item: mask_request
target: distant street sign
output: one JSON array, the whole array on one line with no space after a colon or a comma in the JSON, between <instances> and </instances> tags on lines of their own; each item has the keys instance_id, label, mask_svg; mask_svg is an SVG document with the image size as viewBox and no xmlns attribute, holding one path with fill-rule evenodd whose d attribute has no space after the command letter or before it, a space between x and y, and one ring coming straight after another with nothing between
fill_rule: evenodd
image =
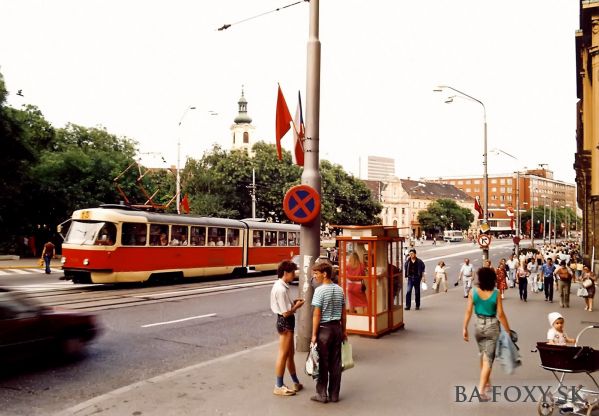
<instances>
[{"instance_id":1,"label":"distant street sign","mask_svg":"<svg viewBox=\"0 0 599 416\"><path fill-rule=\"evenodd\" d=\"M490 245L491 241L491 236L489 235L479 235L478 238L478 242L481 247L487 247Z\"/></svg>"},{"instance_id":2,"label":"distant street sign","mask_svg":"<svg viewBox=\"0 0 599 416\"><path fill-rule=\"evenodd\" d=\"M314 188L307 185L298 185L289 189L285 195L283 202L283 210L290 220L301 224L308 223L315 219L320 211L320 197Z\"/></svg>"}]
</instances>

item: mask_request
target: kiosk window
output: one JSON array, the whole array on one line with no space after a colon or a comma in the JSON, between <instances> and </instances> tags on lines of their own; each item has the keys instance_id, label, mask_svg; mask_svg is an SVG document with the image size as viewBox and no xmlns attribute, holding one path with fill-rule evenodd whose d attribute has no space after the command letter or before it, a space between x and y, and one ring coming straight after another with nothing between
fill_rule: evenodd
<instances>
[{"instance_id":1,"label":"kiosk window","mask_svg":"<svg viewBox=\"0 0 599 416\"><path fill-rule=\"evenodd\" d=\"M196 246L205 246L206 244L206 228L204 227L198 227L194 226L192 227L191 228L191 245Z\"/></svg>"}]
</instances>

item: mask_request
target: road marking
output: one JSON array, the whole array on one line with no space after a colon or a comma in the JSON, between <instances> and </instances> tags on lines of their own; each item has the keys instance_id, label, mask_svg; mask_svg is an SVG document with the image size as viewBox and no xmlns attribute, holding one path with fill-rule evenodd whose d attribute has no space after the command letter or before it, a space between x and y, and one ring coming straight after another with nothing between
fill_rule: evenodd
<instances>
[{"instance_id":1,"label":"road marking","mask_svg":"<svg viewBox=\"0 0 599 416\"><path fill-rule=\"evenodd\" d=\"M0 270L0 275L10 275L11 273L6 272L2 270Z\"/></svg>"},{"instance_id":2,"label":"road marking","mask_svg":"<svg viewBox=\"0 0 599 416\"><path fill-rule=\"evenodd\" d=\"M16 274L30 274L30 272L24 271L26 270L16 269L10 269Z\"/></svg>"},{"instance_id":3,"label":"road marking","mask_svg":"<svg viewBox=\"0 0 599 416\"><path fill-rule=\"evenodd\" d=\"M274 281L267 281L265 282L260 282L244 283L228 285L214 287L183 290L176 291L137 295L132 296L138 298L159 298L164 296L179 295L184 295L196 293L208 293L216 291L230 290L233 289L251 287L268 285L272 285Z\"/></svg>"},{"instance_id":4,"label":"road marking","mask_svg":"<svg viewBox=\"0 0 599 416\"><path fill-rule=\"evenodd\" d=\"M476 248L474 249L468 250L457 252L458 253L449 254L442 256L435 257L429 258L422 256L422 260L425 261L431 261L444 259L450 257L462 256L465 254L474 253L478 253L482 250L480 248ZM513 244L510 243L508 244L503 245L497 244L494 249L504 248L508 247Z\"/></svg>"},{"instance_id":5,"label":"road marking","mask_svg":"<svg viewBox=\"0 0 599 416\"><path fill-rule=\"evenodd\" d=\"M209 314L185 318L184 318L176 320L161 322L143 325L140 327L145 328L163 325L165 325L192 320L216 316L216 313L213 313Z\"/></svg>"}]
</instances>

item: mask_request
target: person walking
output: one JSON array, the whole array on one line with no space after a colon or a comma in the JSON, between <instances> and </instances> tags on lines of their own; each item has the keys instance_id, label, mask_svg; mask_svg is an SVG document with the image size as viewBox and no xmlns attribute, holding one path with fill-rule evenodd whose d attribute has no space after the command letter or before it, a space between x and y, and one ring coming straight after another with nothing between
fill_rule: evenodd
<instances>
[{"instance_id":1,"label":"person walking","mask_svg":"<svg viewBox=\"0 0 599 416\"><path fill-rule=\"evenodd\" d=\"M559 267L554 271L554 275L557 279L558 288L558 292L560 295L560 306L562 307L569 308L569 302L571 285L572 275L573 277L571 270L568 268L565 260L561 260Z\"/></svg>"},{"instance_id":2,"label":"person walking","mask_svg":"<svg viewBox=\"0 0 599 416\"><path fill-rule=\"evenodd\" d=\"M435 270L435 279L434 281L435 293L438 293L441 285L442 282L444 287L444 292L447 292L448 288L447 287L447 275L445 267L445 263L441 260L436 267Z\"/></svg>"},{"instance_id":3,"label":"person walking","mask_svg":"<svg viewBox=\"0 0 599 416\"><path fill-rule=\"evenodd\" d=\"M467 298L470 290L472 287L472 281L474 273L472 264L470 264L469 258L465 258L464 263L461 267L459 272L458 279L455 285L456 286L458 285L460 280L463 282L464 298Z\"/></svg>"},{"instance_id":4,"label":"person walking","mask_svg":"<svg viewBox=\"0 0 599 416\"><path fill-rule=\"evenodd\" d=\"M538 293L540 289L539 290L539 285L541 272L542 260L538 258L533 258L527 265L527 269L529 273L532 292L534 293Z\"/></svg>"},{"instance_id":5,"label":"person walking","mask_svg":"<svg viewBox=\"0 0 599 416\"><path fill-rule=\"evenodd\" d=\"M45 266L45 271L46 275L51 273L50 264L52 259L53 259L55 252L55 245L49 240L46 244L45 242L42 253L42 258L44 262Z\"/></svg>"},{"instance_id":6,"label":"person walking","mask_svg":"<svg viewBox=\"0 0 599 416\"><path fill-rule=\"evenodd\" d=\"M546 263L542 267L542 272L544 279L544 287L545 301L550 301L548 302L553 303L553 292L554 276L555 266L551 257L547 257Z\"/></svg>"},{"instance_id":7,"label":"person walking","mask_svg":"<svg viewBox=\"0 0 599 416\"><path fill-rule=\"evenodd\" d=\"M500 324L506 332L510 332L509 324L503 308L502 301L498 291L495 287L497 279L495 271L491 268L482 267L477 272L479 287L472 290L469 296L463 324L463 338L467 343L469 339L468 325L474 310L476 315L475 330L475 338L478 344L480 359L480 374L478 388L479 396L481 401L489 401L487 393L490 388L490 377L495 356L496 346L500 331Z\"/></svg>"},{"instance_id":8,"label":"person walking","mask_svg":"<svg viewBox=\"0 0 599 416\"><path fill-rule=\"evenodd\" d=\"M594 274L587 265L583 265L583 268L581 276L580 283L587 291L587 296L584 297L585 301L585 311L593 311L593 304L595 292L595 288L596 278ZM588 279L593 283L585 285L585 282Z\"/></svg>"},{"instance_id":9,"label":"person walking","mask_svg":"<svg viewBox=\"0 0 599 416\"><path fill-rule=\"evenodd\" d=\"M278 354L275 366L276 383L273 393L279 396L290 396L294 395L303 388L297 376L294 359L294 342L295 312L303 305L305 301L301 299L291 300L289 283L293 282L297 268L296 264L289 260L285 260L280 263L277 270L278 280L273 284L270 297L271 310L277 315L276 327L279 335L279 345ZM293 382L293 388L288 388L284 383L284 374L286 366Z\"/></svg>"},{"instance_id":10,"label":"person walking","mask_svg":"<svg viewBox=\"0 0 599 416\"><path fill-rule=\"evenodd\" d=\"M528 277L529 273L526 265L520 264L516 272L516 277L518 281L518 284L520 300L527 302L527 297ZM531 259L526 260L530 263L533 260Z\"/></svg>"},{"instance_id":11,"label":"person walking","mask_svg":"<svg viewBox=\"0 0 599 416\"><path fill-rule=\"evenodd\" d=\"M506 264L506 261L503 257L500 261L498 266L496 270L497 288L501 294L501 298L504 299L504 291L508 289L507 280L507 272L505 264Z\"/></svg>"},{"instance_id":12,"label":"person walking","mask_svg":"<svg viewBox=\"0 0 599 416\"><path fill-rule=\"evenodd\" d=\"M312 301L313 311L311 345L316 344L319 357L319 373L316 386L316 395L312 396L311 400L323 403L338 401L341 381L341 345L343 340L347 339L345 298L341 287L331 281L332 267L328 262L321 262L313 266L312 270L314 279L320 284L315 290Z\"/></svg>"},{"instance_id":13,"label":"person walking","mask_svg":"<svg viewBox=\"0 0 599 416\"><path fill-rule=\"evenodd\" d=\"M507 269L506 269L508 273L507 276L509 281L509 285L512 287L516 286L515 285L516 275L516 271L520 263L519 262L517 258L515 258L514 254L511 254L509 258L510 259L506 261Z\"/></svg>"},{"instance_id":14,"label":"person walking","mask_svg":"<svg viewBox=\"0 0 599 416\"><path fill-rule=\"evenodd\" d=\"M416 310L420 310L420 286L425 270L425 264L421 259L417 258L415 249L411 248L409 251L409 256L404 265L404 268L408 282L408 285L406 293L406 299L405 310L410 310L411 306L412 289L414 289Z\"/></svg>"}]
</instances>

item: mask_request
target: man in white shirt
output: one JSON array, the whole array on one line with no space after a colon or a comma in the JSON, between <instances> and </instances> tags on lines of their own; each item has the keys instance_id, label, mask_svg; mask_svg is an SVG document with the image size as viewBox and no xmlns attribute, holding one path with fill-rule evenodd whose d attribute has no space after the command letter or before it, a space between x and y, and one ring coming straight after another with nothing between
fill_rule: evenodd
<instances>
[{"instance_id":1,"label":"man in white shirt","mask_svg":"<svg viewBox=\"0 0 599 416\"><path fill-rule=\"evenodd\" d=\"M466 258L463 265L461 267L458 278L458 283L461 279L463 282L464 298L468 298L469 291L472 287L473 273L473 267L468 258Z\"/></svg>"},{"instance_id":2,"label":"man in white shirt","mask_svg":"<svg viewBox=\"0 0 599 416\"><path fill-rule=\"evenodd\" d=\"M515 258L513 254L511 254L509 260L505 262L509 269L508 272L509 287L514 287L515 285L515 275L516 271L519 266L519 260Z\"/></svg>"},{"instance_id":3,"label":"man in white shirt","mask_svg":"<svg viewBox=\"0 0 599 416\"><path fill-rule=\"evenodd\" d=\"M305 301L301 299L291 300L289 284L294 280L297 268L296 264L289 260L285 260L279 264L277 271L278 278L275 282L272 288L270 298L271 309L277 316L276 327L279 334L279 349L275 367L276 379L274 394L281 396L291 396L303 388L297 377L294 359L294 344L295 312L303 305ZM283 379L286 365L293 382L293 387L289 388L283 384Z\"/></svg>"}]
</instances>

